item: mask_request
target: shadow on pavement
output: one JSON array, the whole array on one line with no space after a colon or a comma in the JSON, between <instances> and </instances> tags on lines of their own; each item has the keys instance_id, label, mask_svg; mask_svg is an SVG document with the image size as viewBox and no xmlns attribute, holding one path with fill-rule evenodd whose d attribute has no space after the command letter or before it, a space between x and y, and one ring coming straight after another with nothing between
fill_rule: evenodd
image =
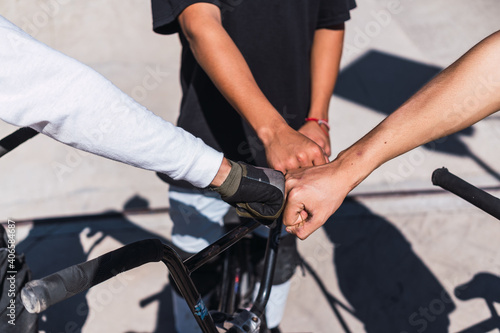
<instances>
[{"instance_id":1,"label":"shadow on pavement","mask_svg":"<svg viewBox=\"0 0 500 333\"><path fill-rule=\"evenodd\" d=\"M334 265L342 293L354 310L354 315L363 323L367 333L393 332L398 333L429 333L448 332L449 320L448 315L456 308L450 296L432 273L414 252L406 239L393 225L354 200L347 200L323 227L334 246Z\"/></svg>"},{"instance_id":2,"label":"shadow on pavement","mask_svg":"<svg viewBox=\"0 0 500 333\"><path fill-rule=\"evenodd\" d=\"M494 275L489 273L482 272L475 275L472 280L462 285L456 287L454 292L456 297L465 301L476 298L480 298L485 300L487 306L491 313L491 317L468 328L459 332L460 333L479 333L495 331L495 329L500 329L500 317L495 308L494 303L500 303L500 277Z\"/></svg>"},{"instance_id":3,"label":"shadow on pavement","mask_svg":"<svg viewBox=\"0 0 500 333\"><path fill-rule=\"evenodd\" d=\"M341 302L327 290L327 288L321 279L315 271L304 258L301 258L302 264L307 271L312 277L317 284L323 294L328 302L337 319L342 327L345 333L352 333L344 318L339 310L340 307L345 311L354 316L357 316L350 308Z\"/></svg>"},{"instance_id":4,"label":"shadow on pavement","mask_svg":"<svg viewBox=\"0 0 500 333\"><path fill-rule=\"evenodd\" d=\"M174 322L172 298L172 288L170 284L166 284L164 288L158 293L142 300L141 299L140 306L145 307L151 303L156 301L159 302L159 306L157 318L157 324L154 333L172 333L176 332L174 326Z\"/></svg>"},{"instance_id":5,"label":"shadow on pavement","mask_svg":"<svg viewBox=\"0 0 500 333\"><path fill-rule=\"evenodd\" d=\"M33 279L41 278L67 267L87 260L90 252L107 236L111 237L123 244L131 243L142 239L157 238L168 245L168 240L148 231L129 221L125 215L115 212L109 212L98 215L35 220L28 236L18 246L19 253L25 253L27 262L33 274ZM88 317L89 311L86 296L87 292L83 292L51 307L40 315L39 329L47 333L80 332ZM160 301L159 312L157 316L157 328L154 332L174 332L171 298L169 294L171 286L167 285L160 294L152 296L156 301ZM133 197L125 204L124 209L129 210L133 208L147 208L148 202L140 197ZM94 239L90 249L84 250L80 238L81 236ZM140 306L144 307L149 303L141 300ZM126 316L126 308L123 315Z\"/></svg>"},{"instance_id":6,"label":"shadow on pavement","mask_svg":"<svg viewBox=\"0 0 500 333\"><path fill-rule=\"evenodd\" d=\"M373 50L371 50L342 70L339 74L334 94L348 100L362 105L387 116L394 111L437 74L442 70L442 68L425 64L386 53Z\"/></svg>"}]
</instances>

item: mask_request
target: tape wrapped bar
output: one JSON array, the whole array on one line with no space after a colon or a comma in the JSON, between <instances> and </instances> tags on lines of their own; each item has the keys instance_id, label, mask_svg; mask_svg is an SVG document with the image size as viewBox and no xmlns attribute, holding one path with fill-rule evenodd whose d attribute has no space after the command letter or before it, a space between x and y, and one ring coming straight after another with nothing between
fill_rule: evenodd
<instances>
[{"instance_id":1,"label":"tape wrapped bar","mask_svg":"<svg viewBox=\"0 0 500 333\"><path fill-rule=\"evenodd\" d=\"M32 313L40 313L52 305L88 289L118 274L150 262L158 262L162 259L163 253L163 245L158 239L149 239L133 243L89 261L69 267L39 280L34 280L27 283L21 292L21 297L24 305L27 310Z\"/></svg>"}]
</instances>

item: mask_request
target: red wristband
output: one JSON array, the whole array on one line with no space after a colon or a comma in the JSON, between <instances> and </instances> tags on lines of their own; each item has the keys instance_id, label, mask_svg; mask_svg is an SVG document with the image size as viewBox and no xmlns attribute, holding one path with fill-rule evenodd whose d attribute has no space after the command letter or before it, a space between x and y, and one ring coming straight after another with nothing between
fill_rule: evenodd
<instances>
[{"instance_id":1,"label":"red wristband","mask_svg":"<svg viewBox=\"0 0 500 333\"><path fill-rule=\"evenodd\" d=\"M330 128L330 126L327 120L323 119L313 118L305 118L305 121L314 121L318 123L318 125L322 125L322 124L326 126L329 132ZM324 132L328 135L330 134L326 131Z\"/></svg>"}]
</instances>

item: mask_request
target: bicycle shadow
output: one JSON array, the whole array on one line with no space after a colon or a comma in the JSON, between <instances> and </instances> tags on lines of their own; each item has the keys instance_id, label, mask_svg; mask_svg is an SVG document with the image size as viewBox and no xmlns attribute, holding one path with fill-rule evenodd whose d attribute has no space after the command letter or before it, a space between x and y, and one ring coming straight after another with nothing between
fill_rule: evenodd
<instances>
[{"instance_id":1,"label":"bicycle shadow","mask_svg":"<svg viewBox=\"0 0 500 333\"><path fill-rule=\"evenodd\" d=\"M123 214L111 211L102 214L87 216L79 216L60 218L51 218L34 220L32 229L24 240L18 244L18 253L25 253L28 264L32 272L33 279L37 279L53 273L68 266L88 260L88 254L108 236L123 244L127 244L143 239L156 238L168 245L168 240L139 226L131 221ZM74 332L81 332L82 328L89 319L89 305L86 298L87 292L83 292L57 304L44 311L39 317L39 330L47 333ZM150 298L154 296L159 305L155 332L175 332L173 321L170 287L168 283L159 294L146 297ZM136 196L129 199L124 206L124 210L129 210L133 208L148 208L148 201ZM86 250L82 245L81 240L82 236L88 240ZM152 303L142 300L139 305L144 307Z\"/></svg>"},{"instance_id":2,"label":"bicycle shadow","mask_svg":"<svg viewBox=\"0 0 500 333\"><path fill-rule=\"evenodd\" d=\"M158 302L159 304L156 327L153 333L174 333L176 332L174 324L175 319L173 314L172 291L172 287L170 284L166 284L164 288L158 293L144 299L140 303L141 308L147 306L153 302Z\"/></svg>"},{"instance_id":3,"label":"bicycle shadow","mask_svg":"<svg viewBox=\"0 0 500 333\"><path fill-rule=\"evenodd\" d=\"M416 92L442 70L440 67L429 65L378 51L371 50L342 70L339 74L334 95L369 108L384 115L389 115L405 102ZM470 158L480 166L486 172L500 181L500 174L471 151L461 138L472 136L475 130L472 126L461 131L444 138L428 143L422 147L429 150L451 155ZM465 101L457 101L452 107L457 110L457 115L469 106Z\"/></svg>"},{"instance_id":4,"label":"bicycle shadow","mask_svg":"<svg viewBox=\"0 0 500 333\"><path fill-rule=\"evenodd\" d=\"M389 222L354 200L347 200L323 227L331 242L335 245L333 262L341 291L354 311L353 315L361 321L368 333L392 332L401 333L435 333L448 332L449 320L448 316L455 308L453 301L433 274L412 250L411 246L402 234ZM332 307L337 306L330 301Z\"/></svg>"},{"instance_id":5,"label":"bicycle shadow","mask_svg":"<svg viewBox=\"0 0 500 333\"><path fill-rule=\"evenodd\" d=\"M482 272L475 275L472 280L464 284L457 286L454 291L456 297L464 301L476 298L484 299L491 314L491 317L481 322L459 332L457 333L477 333L490 332L500 328L500 317L493 303L500 303L500 277L484 272Z\"/></svg>"}]
</instances>

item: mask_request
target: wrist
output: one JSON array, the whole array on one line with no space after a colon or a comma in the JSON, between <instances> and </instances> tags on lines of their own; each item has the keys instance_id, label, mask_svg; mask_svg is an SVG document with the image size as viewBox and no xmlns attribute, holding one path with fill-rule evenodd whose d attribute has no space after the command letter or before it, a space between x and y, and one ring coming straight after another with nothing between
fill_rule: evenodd
<instances>
[{"instance_id":1,"label":"wrist","mask_svg":"<svg viewBox=\"0 0 500 333\"><path fill-rule=\"evenodd\" d=\"M281 118L273 121L269 121L266 125L255 129L257 135L264 145L265 146L269 145L273 141L278 137L285 131L294 130L283 120L285 119Z\"/></svg>"},{"instance_id":2,"label":"wrist","mask_svg":"<svg viewBox=\"0 0 500 333\"><path fill-rule=\"evenodd\" d=\"M325 134L325 135L329 136L330 126L327 119L316 118L312 117L305 118L306 123L307 122L314 122L318 124L318 125Z\"/></svg>"},{"instance_id":3,"label":"wrist","mask_svg":"<svg viewBox=\"0 0 500 333\"><path fill-rule=\"evenodd\" d=\"M222 184L226 179L230 172L232 167L228 159L224 158L219 169L216 175L210 184L210 185L214 187L218 187L222 185Z\"/></svg>"},{"instance_id":4,"label":"wrist","mask_svg":"<svg viewBox=\"0 0 500 333\"><path fill-rule=\"evenodd\" d=\"M316 105L312 105L310 109L309 110L307 117L310 118L314 118L323 119L328 121L329 117L329 101L328 99L328 103L320 106L319 107L317 102Z\"/></svg>"},{"instance_id":5,"label":"wrist","mask_svg":"<svg viewBox=\"0 0 500 333\"><path fill-rule=\"evenodd\" d=\"M371 157L369 153L361 148L357 148L354 146L339 153L336 159L330 163L335 170L342 173L344 179L349 187L349 192L355 188L375 170L378 166Z\"/></svg>"}]
</instances>

